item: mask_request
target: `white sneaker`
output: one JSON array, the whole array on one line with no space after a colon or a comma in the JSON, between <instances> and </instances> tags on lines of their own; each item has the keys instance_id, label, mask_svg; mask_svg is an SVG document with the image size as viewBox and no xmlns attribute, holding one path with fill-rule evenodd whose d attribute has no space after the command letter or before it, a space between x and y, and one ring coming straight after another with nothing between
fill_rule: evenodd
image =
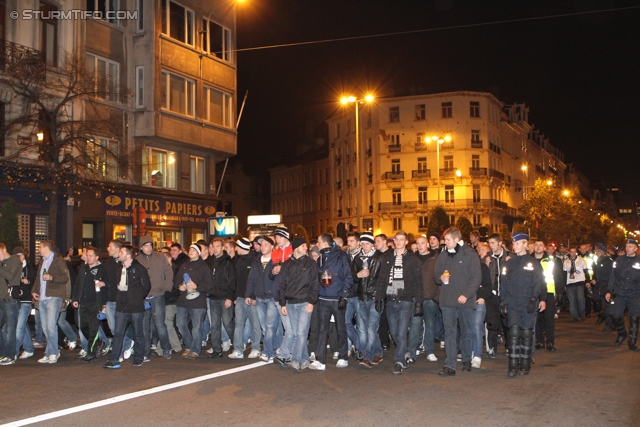
<instances>
[{"instance_id":1,"label":"white sneaker","mask_svg":"<svg viewBox=\"0 0 640 427\"><path fill-rule=\"evenodd\" d=\"M230 350L231 346L231 342L229 341L224 341L222 344L222 351L225 352Z\"/></svg>"},{"instance_id":2,"label":"white sneaker","mask_svg":"<svg viewBox=\"0 0 640 427\"><path fill-rule=\"evenodd\" d=\"M76 348L77 344L75 341L68 341L67 344L68 349L70 350L74 350Z\"/></svg>"},{"instance_id":3,"label":"white sneaker","mask_svg":"<svg viewBox=\"0 0 640 427\"><path fill-rule=\"evenodd\" d=\"M314 362L316 359L315 353L313 352L310 353L310 358L311 362Z\"/></svg>"},{"instance_id":4,"label":"white sneaker","mask_svg":"<svg viewBox=\"0 0 640 427\"><path fill-rule=\"evenodd\" d=\"M556 314L558 313L554 314L554 319L558 319L558 314Z\"/></svg>"},{"instance_id":5,"label":"white sneaker","mask_svg":"<svg viewBox=\"0 0 640 427\"><path fill-rule=\"evenodd\" d=\"M123 353L123 358L126 360L130 358L134 351L133 349L134 345L133 341L129 349L125 350Z\"/></svg>"},{"instance_id":6,"label":"white sneaker","mask_svg":"<svg viewBox=\"0 0 640 427\"><path fill-rule=\"evenodd\" d=\"M212 347L206 350L206 352L210 354L212 354L214 350L213 349Z\"/></svg>"},{"instance_id":7,"label":"white sneaker","mask_svg":"<svg viewBox=\"0 0 640 427\"><path fill-rule=\"evenodd\" d=\"M60 355L52 355L48 357L49 362L48 363L52 364L57 363L59 356Z\"/></svg>"},{"instance_id":8,"label":"white sneaker","mask_svg":"<svg viewBox=\"0 0 640 427\"><path fill-rule=\"evenodd\" d=\"M339 359L339 352L334 352L333 355L333 359L335 360Z\"/></svg>"},{"instance_id":9,"label":"white sneaker","mask_svg":"<svg viewBox=\"0 0 640 427\"><path fill-rule=\"evenodd\" d=\"M273 363L273 357L269 357L265 354L261 354L260 356L260 360L267 363Z\"/></svg>"},{"instance_id":10,"label":"white sneaker","mask_svg":"<svg viewBox=\"0 0 640 427\"><path fill-rule=\"evenodd\" d=\"M440 342L440 347L441 349L445 348L445 344L444 340Z\"/></svg>"},{"instance_id":11,"label":"white sneaker","mask_svg":"<svg viewBox=\"0 0 640 427\"><path fill-rule=\"evenodd\" d=\"M434 355L436 354L430 354L427 356L427 360L431 361L432 362L436 362L438 360L436 356Z\"/></svg>"},{"instance_id":12,"label":"white sneaker","mask_svg":"<svg viewBox=\"0 0 640 427\"><path fill-rule=\"evenodd\" d=\"M207 341L202 341L201 346L202 347L206 347L207 343Z\"/></svg>"},{"instance_id":13,"label":"white sneaker","mask_svg":"<svg viewBox=\"0 0 640 427\"><path fill-rule=\"evenodd\" d=\"M346 368L348 365L348 361L343 359L341 359L336 363L336 367L339 368Z\"/></svg>"},{"instance_id":14,"label":"white sneaker","mask_svg":"<svg viewBox=\"0 0 640 427\"><path fill-rule=\"evenodd\" d=\"M309 369L314 370L320 371L324 371L325 369L325 364L323 364L318 361L314 361L309 365Z\"/></svg>"},{"instance_id":15,"label":"white sneaker","mask_svg":"<svg viewBox=\"0 0 640 427\"><path fill-rule=\"evenodd\" d=\"M33 356L34 353L32 352L23 351L21 355L20 354L19 359L25 359Z\"/></svg>"},{"instance_id":16,"label":"white sneaker","mask_svg":"<svg viewBox=\"0 0 640 427\"><path fill-rule=\"evenodd\" d=\"M481 358L476 356L475 355L472 359L471 364L472 368L475 368L480 369L481 367Z\"/></svg>"},{"instance_id":17,"label":"white sneaker","mask_svg":"<svg viewBox=\"0 0 640 427\"><path fill-rule=\"evenodd\" d=\"M244 358L244 354L242 352L238 351L234 351L228 355L229 358L234 359L242 359Z\"/></svg>"},{"instance_id":18,"label":"white sneaker","mask_svg":"<svg viewBox=\"0 0 640 427\"><path fill-rule=\"evenodd\" d=\"M48 365L49 361L49 357L45 355L46 356L44 356L40 359L38 359L38 363L44 363L42 364L47 363Z\"/></svg>"},{"instance_id":19,"label":"white sneaker","mask_svg":"<svg viewBox=\"0 0 640 427\"><path fill-rule=\"evenodd\" d=\"M259 357L260 355L260 351L258 350L251 350L250 354L248 356L249 359L254 359Z\"/></svg>"}]
</instances>

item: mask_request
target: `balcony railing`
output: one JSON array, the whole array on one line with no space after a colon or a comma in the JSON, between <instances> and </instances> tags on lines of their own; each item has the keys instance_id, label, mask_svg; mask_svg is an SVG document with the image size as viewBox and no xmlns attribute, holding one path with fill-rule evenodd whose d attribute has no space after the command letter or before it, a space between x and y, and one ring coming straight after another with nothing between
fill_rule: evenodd
<instances>
[{"instance_id":1,"label":"balcony railing","mask_svg":"<svg viewBox=\"0 0 640 427\"><path fill-rule=\"evenodd\" d=\"M391 144L388 146L388 150L391 154L391 152L400 152L401 150L401 145L395 144Z\"/></svg>"},{"instance_id":2,"label":"balcony railing","mask_svg":"<svg viewBox=\"0 0 640 427\"><path fill-rule=\"evenodd\" d=\"M379 211L392 211L415 210L417 207L417 201L410 201L406 202L397 203L389 202L379 203Z\"/></svg>"},{"instance_id":3,"label":"balcony railing","mask_svg":"<svg viewBox=\"0 0 640 427\"><path fill-rule=\"evenodd\" d=\"M498 171L494 169L489 169L489 175L490 177L494 177L504 181L505 177L504 173Z\"/></svg>"},{"instance_id":4,"label":"balcony railing","mask_svg":"<svg viewBox=\"0 0 640 427\"><path fill-rule=\"evenodd\" d=\"M451 177L455 177L456 169L440 169L440 177L443 178Z\"/></svg>"},{"instance_id":5,"label":"balcony railing","mask_svg":"<svg viewBox=\"0 0 640 427\"><path fill-rule=\"evenodd\" d=\"M487 176L487 168L475 168L471 167L469 170L469 172L470 176L474 177L483 176Z\"/></svg>"},{"instance_id":6,"label":"balcony railing","mask_svg":"<svg viewBox=\"0 0 640 427\"><path fill-rule=\"evenodd\" d=\"M483 148L483 141L481 140L471 140L471 148Z\"/></svg>"},{"instance_id":7,"label":"balcony railing","mask_svg":"<svg viewBox=\"0 0 640 427\"><path fill-rule=\"evenodd\" d=\"M412 170L412 178L416 179L417 178L430 178L431 176L431 174L430 169L422 169L420 170Z\"/></svg>"},{"instance_id":8,"label":"balcony railing","mask_svg":"<svg viewBox=\"0 0 640 427\"><path fill-rule=\"evenodd\" d=\"M423 142L416 142L415 145L415 151L426 151L427 149L427 144Z\"/></svg>"},{"instance_id":9,"label":"balcony railing","mask_svg":"<svg viewBox=\"0 0 640 427\"><path fill-rule=\"evenodd\" d=\"M3 40L2 39L3 46L0 52L0 68L7 71L30 76L35 79L44 79L46 76L46 57L44 52L33 49L26 46Z\"/></svg>"},{"instance_id":10,"label":"balcony railing","mask_svg":"<svg viewBox=\"0 0 640 427\"><path fill-rule=\"evenodd\" d=\"M403 180L404 178L404 171L400 171L398 172L386 172L382 177L383 180Z\"/></svg>"}]
</instances>

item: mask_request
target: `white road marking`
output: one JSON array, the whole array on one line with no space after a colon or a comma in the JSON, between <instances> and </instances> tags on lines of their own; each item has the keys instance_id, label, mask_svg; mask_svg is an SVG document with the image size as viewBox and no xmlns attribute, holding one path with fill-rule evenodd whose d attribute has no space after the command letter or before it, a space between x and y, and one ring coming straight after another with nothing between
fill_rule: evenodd
<instances>
[{"instance_id":1,"label":"white road marking","mask_svg":"<svg viewBox=\"0 0 640 427\"><path fill-rule=\"evenodd\" d=\"M126 394L82 405L37 416L0 425L0 427L11 427L24 426L88 410L121 402L177 388L212 379L256 368L267 365L267 363L261 361L256 363L201 376L136 392Z\"/></svg>"}]
</instances>

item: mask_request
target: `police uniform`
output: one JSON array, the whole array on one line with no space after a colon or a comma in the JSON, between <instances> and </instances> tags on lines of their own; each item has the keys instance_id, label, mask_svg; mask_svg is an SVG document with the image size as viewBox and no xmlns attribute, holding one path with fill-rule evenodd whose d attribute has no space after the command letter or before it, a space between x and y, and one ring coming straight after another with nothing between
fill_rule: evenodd
<instances>
[{"instance_id":1,"label":"police uniform","mask_svg":"<svg viewBox=\"0 0 640 427\"><path fill-rule=\"evenodd\" d=\"M533 344L533 330L536 320L539 301L546 301L546 284L543 270L538 260L527 254L511 257L503 268L502 273L500 300L501 308L506 309L508 328L509 367L508 376L513 377L519 369L519 375L528 375L531 365L531 356ZM513 241L528 240L528 235L518 232L513 235Z\"/></svg>"},{"instance_id":2,"label":"police uniform","mask_svg":"<svg viewBox=\"0 0 640 427\"><path fill-rule=\"evenodd\" d=\"M598 319L595 325L599 325L606 321L606 325L610 326L611 322L610 317L606 315L609 310L609 303L605 300L605 295L607 291L608 282L611 275L613 264L612 258L606 255L607 248L604 244L599 243L595 246L606 254L599 257L598 257L593 265L593 278L596 282L592 285L594 304L594 309L598 315Z\"/></svg>"},{"instance_id":3,"label":"police uniform","mask_svg":"<svg viewBox=\"0 0 640 427\"><path fill-rule=\"evenodd\" d=\"M536 328L536 349L542 349L547 348L548 351L555 352L554 340L555 342L554 331L555 324L554 319L555 311L552 304L555 300L556 290L556 270L562 269L562 265L558 266L556 261L560 262L557 258L544 252L542 258L537 259L543 270L546 289L544 291L546 294L546 299L548 306L544 311L537 313ZM546 347L545 344L545 335L546 337Z\"/></svg>"},{"instance_id":4,"label":"police uniform","mask_svg":"<svg viewBox=\"0 0 640 427\"><path fill-rule=\"evenodd\" d=\"M640 315L640 256L636 255L632 257L624 255L618 257L613 265L608 291L610 295L610 314L616 327L618 334L615 344L619 345L629 336L628 346L630 350L636 351L640 351L636 344L638 336L638 330ZM624 322L624 314L626 308L630 319L630 330L628 336ZM628 239L628 243L638 245L634 239Z\"/></svg>"}]
</instances>

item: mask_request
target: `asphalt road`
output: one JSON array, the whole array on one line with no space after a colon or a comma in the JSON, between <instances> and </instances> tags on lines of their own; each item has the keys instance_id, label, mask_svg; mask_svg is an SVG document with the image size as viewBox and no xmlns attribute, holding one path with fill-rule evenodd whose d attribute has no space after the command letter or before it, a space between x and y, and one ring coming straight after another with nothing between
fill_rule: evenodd
<instances>
[{"instance_id":1,"label":"asphalt road","mask_svg":"<svg viewBox=\"0 0 640 427\"><path fill-rule=\"evenodd\" d=\"M628 351L626 344L614 348L615 334L606 334L593 325L595 318L581 323L569 323L567 314L562 314L556 326L558 352L537 351L531 373L528 377L506 378L507 358L501 354L494 359L483 359L482 369L470 373L458 371L455 377L444 378L437 375L444 359L444 350L437 349L438 363L421 358L400 376L392 376L392 349L385 352L385 360L371 371L351 362L345 370L328 364L325 372L304 371L297 373L253 360L205 359L189 361L176 357L168 361L156 358L138 369L126 362L120 370L101 369L102 361L88 364L75 359L75 353L64 349L59 364L39 365L35 357L0 370L3 397L0 401L0 423L9 423L52 412L79 406L215 373L225 375L40 422L32 425L53 426L99 425L104 426L135 425L174 426L236 425L364 425L423 426L640 426L640 354ZM226 373L237 366L251 368L240 372Z\"/></svg>"}]
</instances>

